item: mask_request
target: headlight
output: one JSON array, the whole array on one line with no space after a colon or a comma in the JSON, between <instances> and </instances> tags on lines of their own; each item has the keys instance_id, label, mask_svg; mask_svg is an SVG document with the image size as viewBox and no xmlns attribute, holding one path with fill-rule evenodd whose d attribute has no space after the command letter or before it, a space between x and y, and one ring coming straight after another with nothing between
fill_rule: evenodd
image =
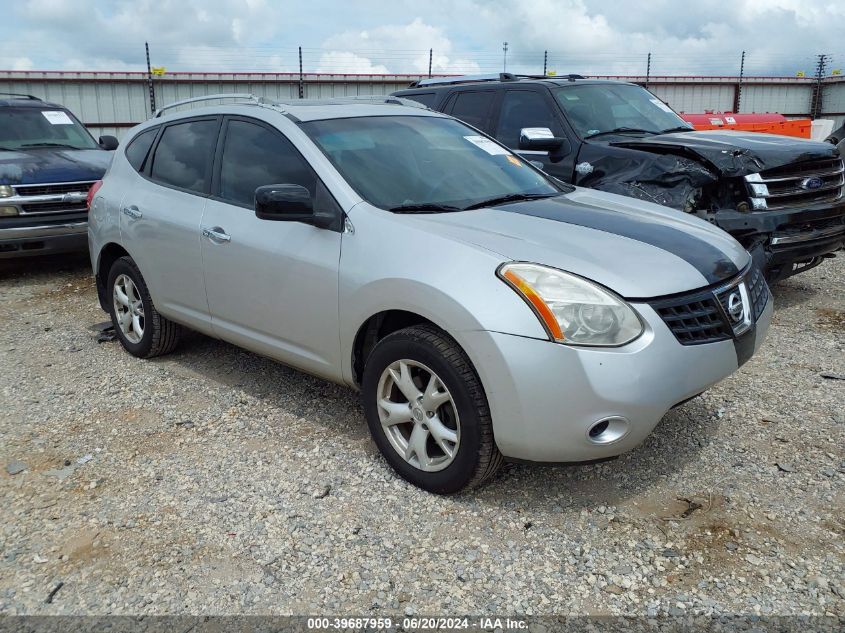
<instances>
[{"instance_id":1,"label":"headlight","mask_svg":"<svg viewBox=\"0 0 845 633\"><path fill-rule=\"evenodd\" d=\"M14 195L14 191L11 186L7 185L0 185L0 198L12 197Z\"/></svg>"},{"instance_id":2,"label":"headlight","mask_svg":"<svg viewBox=\"0 0 845 633\"><path fill-rule=\"evenodd\" d=\"M509 263L500 267L497 272L498 276L511 286L533 309L552 339L560 343L591 346L621 346L639 337L643 331L642 322L634 310L625 301L600 286L575 275L552 268L531 263Z\"/></svg>"}]
</instances>

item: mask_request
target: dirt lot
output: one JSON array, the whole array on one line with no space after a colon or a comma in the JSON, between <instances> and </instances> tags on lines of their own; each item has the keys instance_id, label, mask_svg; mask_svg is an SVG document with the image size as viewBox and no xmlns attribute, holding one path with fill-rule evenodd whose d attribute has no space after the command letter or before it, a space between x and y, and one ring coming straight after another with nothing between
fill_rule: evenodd
<instances>
[{"instance_id":1,"label":"dirt lot","mask_svg":"<svg viewBox=\"0 0 845 633\"><path fill-rule=\"evenodd\" d=\"M413 488L392 475L369 439L357 394L200 335L190 336L174 355L148 362L131 358L114 342L98 343L92 325L104 321L84 257L0 264L0 540L0 613L265 613L284 614L627 613L845 614L845 256L775 287L776 307L772 330L760 354L724 383L667 415L645 445L613 462L579 467L508 466L491 485L466 495L441 499Z\"/></svg>"}]
</instances>

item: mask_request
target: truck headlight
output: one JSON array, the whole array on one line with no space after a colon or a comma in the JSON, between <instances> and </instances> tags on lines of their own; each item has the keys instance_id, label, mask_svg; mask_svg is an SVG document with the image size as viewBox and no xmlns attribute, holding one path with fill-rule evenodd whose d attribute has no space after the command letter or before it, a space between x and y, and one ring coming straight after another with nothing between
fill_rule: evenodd
<instances>
[{"instance_id":1,"label":"truck headlight","mask_svg":"<svg viewBox=\"0 0 845 633\"><path fill-rule=\"evenodd\" d=\"M620 346L632 341L641 335L644 329L641 320L633 308L622 299L601 286L575 275L550 267L529 263L514 262L501 265L496 274L517 292L534 311L553 340L565 344L591 346Z\"/></svg>"},{"instance_id":2,"label":"truck headlight","mask_svg":"<svg viewBox=\"0 0 845 633\"><path fill-rule=\"evenodd\" d=\"M0 198L5 198L14 196L14 191L11 186L7 185L0 184Z\"/></svg>"}]
</instances>

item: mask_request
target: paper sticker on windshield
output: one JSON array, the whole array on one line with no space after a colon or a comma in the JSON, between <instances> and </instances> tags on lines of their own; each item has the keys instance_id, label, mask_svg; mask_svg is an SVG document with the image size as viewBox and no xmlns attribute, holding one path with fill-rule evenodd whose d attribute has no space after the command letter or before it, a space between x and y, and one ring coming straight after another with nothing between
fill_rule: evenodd
<instances>
[{"instance_id":1,"label":"paper sticker on windshield","mask_svg":"<svg viewBox=\"0 0 845 633\"><path fill-rule=\"evenodd\" d=\"M42 115L53 125L73 125L73 122L64 111L41 111Z\"/></svg>"},{"instance_id":2,"label":"paper sticker on windshield","mask_svg":"<svg viewBox=\"0 0 845 633\"><path fill-rule=\"evenodd\" d=\"M489 139L479 135L471 135L467 136L464 136L465 139L491 155L507 155L511 153L508 150L500 146Z\"/></svg>"},{"instance_id":3,"label":"paper sticker on windshield","mask_svg":"<svg viewBox=\"0 0 845 633\"><path fill-rule=\"evenodd\" d=\"M668 113L673 113L672 109L662 101L656 98L653 98L649 100L662 110Z\"/></svg>"}]
</instances>

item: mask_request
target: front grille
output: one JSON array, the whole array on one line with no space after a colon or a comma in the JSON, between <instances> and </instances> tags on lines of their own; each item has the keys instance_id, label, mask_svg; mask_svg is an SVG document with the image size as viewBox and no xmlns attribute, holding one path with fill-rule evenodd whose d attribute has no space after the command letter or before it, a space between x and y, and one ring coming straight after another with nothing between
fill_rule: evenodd
<instances>
[{"instance_id":1,"label":"front grille","mask_svg":"<svg viewBox=\"0 0 845 633\"><path fill-rule=\"evenodd\" d=\"M845 171L841 158L831 158L791 164L746 176L747 185L752 202L753 209L758 210L787 208L834 201L842 197L845 184Z\"/></svg>"},{"instance_id":2,"label":"front grille","mask_svg":"<svg viewBox=\"0 0 845 633\"><path fill-rule=\"evenodd\" d=\"M695 345L727 340L742 334L744 330L737 326L736 333L728 316L728 302L729 293L725 289L732 289L744 282L749 294L751 321L756 322L761 316L769 297L769 291L762 273L757 268L752 266L726 284L722 284L716 287L663 299L653 300L650 304L682 345Z\"/></svg>"},{"instance_id":3,"label":"front grille","mask_svg":"<svg viewBox=\"0 0 845 633\"><path fill-rule=\"evenodd\" d=\"M77 203L51 202L40 202L42 203L21 204L22 213L29 214L48 213L85 211L87 207L85 202Z\"/></svg>"},{"instance_id":4,"label":"front grille","mask_svg":"<svg viewBox=\"0 0 845 633\"><path fill-rule=\"evenodd\" d=\"M86 181L82 182L32 185L17 185L13 187L17 195L22 196L30 196L59 194L81 192L87 193L93 182Z\"/></svg>"},{"instance_id":5,"label":"front grille","mask_svg":"<svg viewBox=\"0 0 845 633\"><path fill-rule=\"evenodd\" d=\"M681 344L690 345L708 343L731 338L730 330L715 298L712 294L708 297L704 296L691 300L687 297L672 301L662 306L653 304L653 306Z\"/></svg>"}]
</instances>

